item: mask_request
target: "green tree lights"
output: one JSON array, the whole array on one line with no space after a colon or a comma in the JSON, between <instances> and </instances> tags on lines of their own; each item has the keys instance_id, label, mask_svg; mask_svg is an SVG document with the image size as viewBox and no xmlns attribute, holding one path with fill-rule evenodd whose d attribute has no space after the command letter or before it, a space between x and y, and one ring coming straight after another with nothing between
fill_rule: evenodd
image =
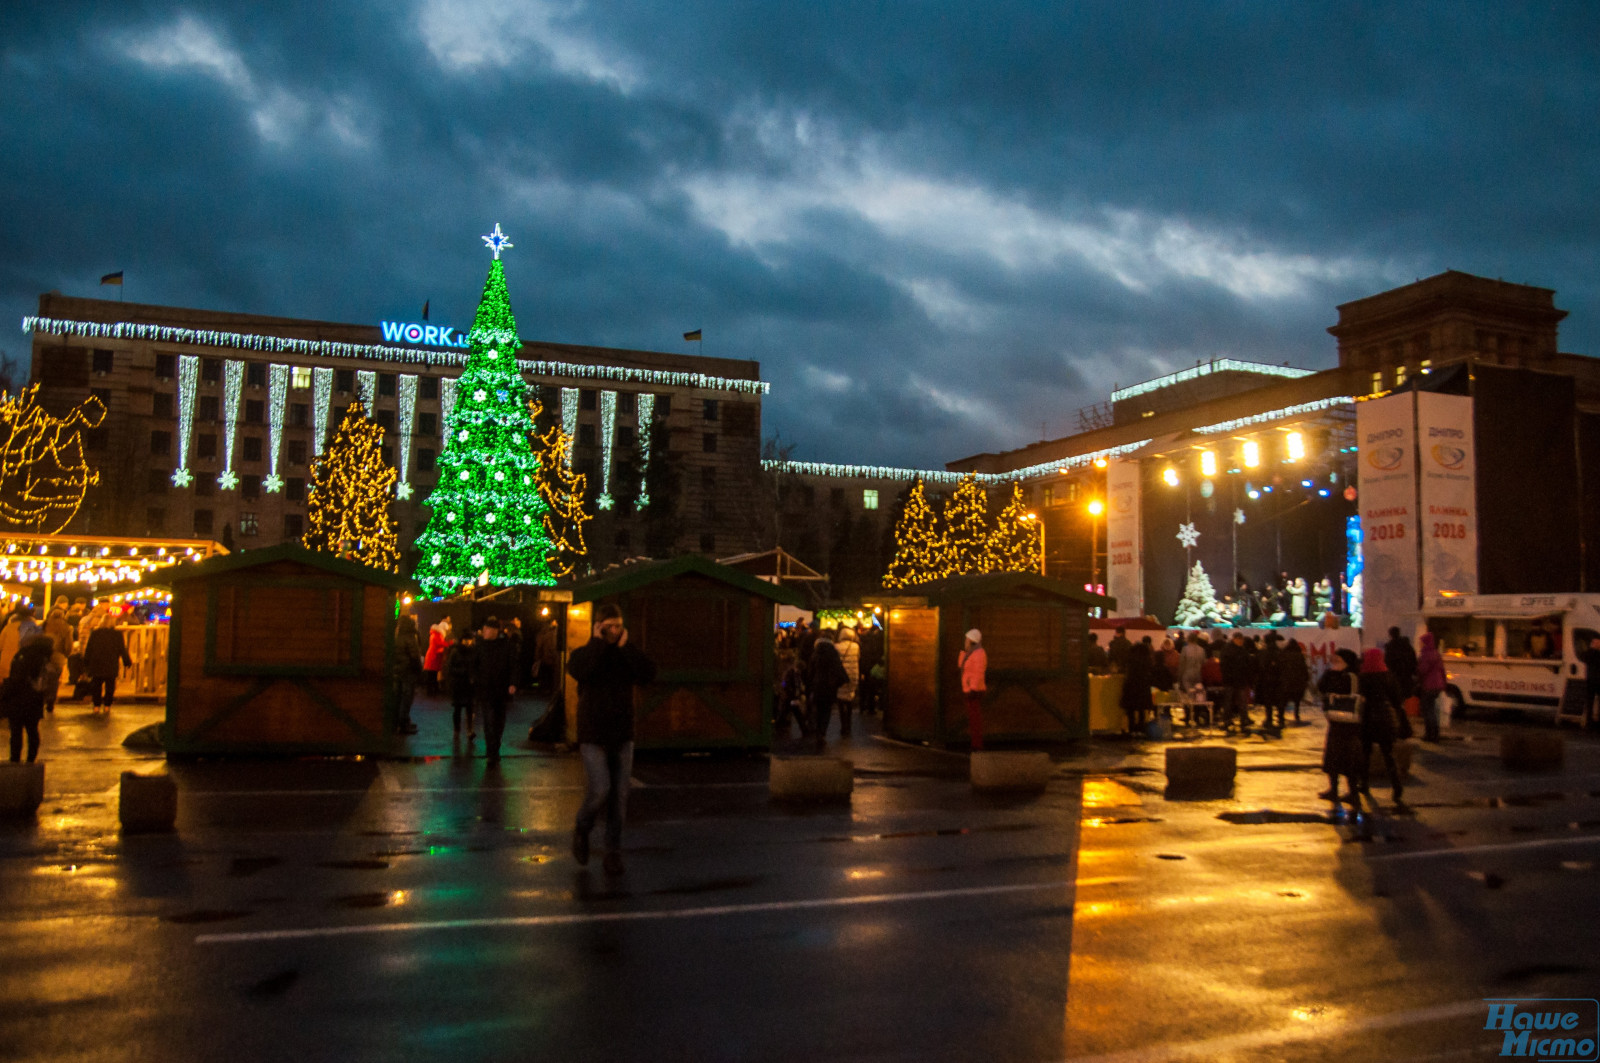
<instances>
[{"instance_id":1,"label":"green tree lights","mask_svg":"<svg viewBox=\"0 0 1600 1063\"><path fill-rule=\"evenodd\" d=\"M417 543L421 559L415 578L430 595L449 595L472 583L496 586L553 585L556 581L548 561L553 548L544 526L547 509L536 484L540 464L532 446L533 423L525 384L517 367L518 336L499 253L510 245L496 225L494 235L484 238L495 253L469 337L469 360L457 384L456 401L446 425L437 485L425 502L433 512Z\"/></svg>"}]
</instances>

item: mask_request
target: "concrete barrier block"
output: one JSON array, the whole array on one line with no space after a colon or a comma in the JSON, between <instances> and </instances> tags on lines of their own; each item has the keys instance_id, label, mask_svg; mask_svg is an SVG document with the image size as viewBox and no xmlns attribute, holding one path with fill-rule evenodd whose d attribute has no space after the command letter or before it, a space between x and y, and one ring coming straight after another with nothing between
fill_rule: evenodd
<instances>
[{"instance_id":1,"label":"concrete barrier block","mask_svg":"<svg viewBox=\"0 0 1600 1063\"><path fill-rule=\"evenodd\" d=\"M177 787L170 775L164 772L149 774L126 771L121 774L119 814L123 832L133 833L170 831L174 828L177 811Z\"/></svg>"},{"instance_id":2,"label":"concrete barrier block","mask_svg":"<svg viewBox=\"0 0 1600 1063\"><path fill-rule=\"evenodd\" d=\"M1168 783L1168 794L1174 796L1221 796L1231 792L1237 768L1237 753L1231 746L1174 746L1165 750L1165 766Z\"/></svg>"},{"instance_id":3,"label":"concrete barrier block","mask_svg":"<svg viewBox=\"0 0 1600 1063\"><path fill-rule=\"evenodd\" d=\"M1043 790L1055 770L1048 753L1041 751L980 751L972 752L970 760L970 781L975 790Z\"/></svg>"},{"instance_id":4,"label":"concrete barrier block","mask_svg":"<svg viewBox=\"0 0 1600 1063\"><path fill-rule=\"evenodd\" d=\"M1396 743L1393 749L1393 756L1402 784L1410 778L1410 771L1414 756L1415 744L1414 740L1404 740ZM1374 745L1371 755L1368 768L1370 778L1387 778L1387 767L1380 749Z\"/></svg>"},{"instance_id":5,"label":"concrete barrier block","mask_svg":"<svg viewBox=\"0 0 1600 1063\"><path fill-rule=\"evenodd\" d=\"M849 801L853 790L853 762L844 758L820 756L774 756L770 758L769 795L771 799L789 801Z\"/></svg>"},{"instance_id":6,"label":"concrete barrier block","mask_svg":"<svg viewBox=\"0 0 1600 1063\"><path fill-rule=\"evenodd\" d=\"M1549 771L1561 769L1564 763L1565 739L1558 731L1514 731L1501 734L1501 756L1503 768L1514 771Z\"/></svg>"},{"instance_id":7,"label":"concrete barrier block","mask_svg":"<svg viewBox=\"0 0 1600 1063\"><path fill-rule=\"evenodd\" d=\"M44 764L39 762L31 763L0 762L0 816L13 817L24 817L34 815L42 802L44 790Z\"/></svg>"}]
</instances>

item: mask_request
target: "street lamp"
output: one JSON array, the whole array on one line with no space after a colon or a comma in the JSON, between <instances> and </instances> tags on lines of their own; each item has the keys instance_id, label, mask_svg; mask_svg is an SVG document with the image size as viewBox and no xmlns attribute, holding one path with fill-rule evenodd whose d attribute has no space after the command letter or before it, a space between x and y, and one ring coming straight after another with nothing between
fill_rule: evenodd
<instances>
[{"instance_id":1,"label":"street lamp","mask_svg":"<svg viewBox=\"0 0 1600 1063\"><path fill-rule=\"evenodd\" d=\"M1045 523L1037 513L1031 511L1023 514L1022 519L1029 522L1037 522L1040 536L1040 572L1041 576L1047 575L1046 564L1046 528Z\"/></svg>"},{"instance_id":2,"label":"street lamp","mask_svg":"<svg viewBox=\"0 0 1600 1063\"><path fill-rule=\"evenodd\" d=\"M1099 498L1089 500L1086 508L1091 518L1091 589L1100 587L1098 580L1098 527L1099 519L1104 512L1104 504Z\"/></svg>"}]
</instances>

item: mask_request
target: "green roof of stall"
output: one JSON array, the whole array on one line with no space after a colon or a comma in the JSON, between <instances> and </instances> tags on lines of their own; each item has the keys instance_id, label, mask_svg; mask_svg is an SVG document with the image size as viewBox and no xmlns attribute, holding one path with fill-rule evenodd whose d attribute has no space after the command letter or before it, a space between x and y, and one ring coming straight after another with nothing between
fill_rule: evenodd
<instances>
[{"instance_id":1,"label":"green roof of stall","mask_svg":"<svg viewBox=\"0 0 1600 1063\"><path fill-rule=\"evenodd\" d=\"M672 559L629 563L614 570L591 576L572 585L572 593L574 602L590 602L684 575L695 575L714 580L781 604L803 607L805 600L798 591L759 579L741 570L714 562L698 555L685 555Z\"/></svg>"},{"instance_id":2,"label":"green roof of stall","mask_svg":"<svg viewBox=\"0 0 1600 1063\"><path fill-rule=\"evenodd\" d=\"M293 542L217 556L200 562L184 564L160 572L157 578L149 580L148 584L167 586L286 561L294 562L366 583L384 586L401 592L411 585L410 581L399 574L341 558L325 552L311 550Z\"/></svg>"}]
</instances>

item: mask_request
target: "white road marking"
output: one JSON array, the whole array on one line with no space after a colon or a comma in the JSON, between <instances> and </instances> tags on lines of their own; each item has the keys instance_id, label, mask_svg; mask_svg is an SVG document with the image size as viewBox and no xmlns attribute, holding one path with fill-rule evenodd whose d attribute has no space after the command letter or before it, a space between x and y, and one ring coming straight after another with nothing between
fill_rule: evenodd
<instances>
[{"instance_id":1,"label":"white road marking","mask_svg":"<svg viewBox=\"0 0 1600 1063\"><path fill-rule=\"evenodd\" d=\"M1441 848L1422 851L1379 854L1368 857L1373 861L1389 861L1463 855L1486 852L1518 850L1551 847L1565 845L1600 843L1600 836L1593 835L1567 836L1516 842L1475 845L1455 848Z\"/></svg>"},{"instance_id":2,"label":"white road marking","mask_svg":"<svg viewBox=\"0 0 1600 1063\"><path fill-rule=\"evenodd\" d=\"M559 926L580 924L671 920L917 902L1066 889L1075 885L1069 879L1043 882L912 892L822 898L660 910L644 910L513 917L497 917L320 927L264 931L204 934L196 937L195 945L226 944L443 930Z\"/></svg>"},{"instance_id":3,"label":"white road marking","mask_svg":"<svg viewBox=\"0 0 1600 1063\"><path fill-rule=\"evenodd\" d=\"M1472 1016L1481 1018L1485 1013L1483 1000L1473 1000L1374 1016L1331 1024L1310 1022L1193 1042L1171 1043L1099 1055L1068 1057L1064 1063L1155 1063L1193 1058L1218 1059L1237 1052L1308 1041L1322 1041L1337 1037Z\"/></svg>"},{"instance_id":4,"label":"white road marking","mask_svg":"<svg viewBox=\"0 0 1600 1063\"><path fill-rule=\"evenodd\" d=\"M517 792L584 792L587 786L579 784L567 785L517 786L408 787L396 785L384 785L379 792L397 794L475 793L480 792L512 793ZM180 790L184 796L217 797L330 796L364 796L372 793L373 789L340 788L342 789L269 790ZM634 779L629 786L633 788L666 789L724 789L765 788L769 785L766 781L702 783L642 783ZM114 786L110 792L117 792Z\"/></svg>"}]
</instances>

